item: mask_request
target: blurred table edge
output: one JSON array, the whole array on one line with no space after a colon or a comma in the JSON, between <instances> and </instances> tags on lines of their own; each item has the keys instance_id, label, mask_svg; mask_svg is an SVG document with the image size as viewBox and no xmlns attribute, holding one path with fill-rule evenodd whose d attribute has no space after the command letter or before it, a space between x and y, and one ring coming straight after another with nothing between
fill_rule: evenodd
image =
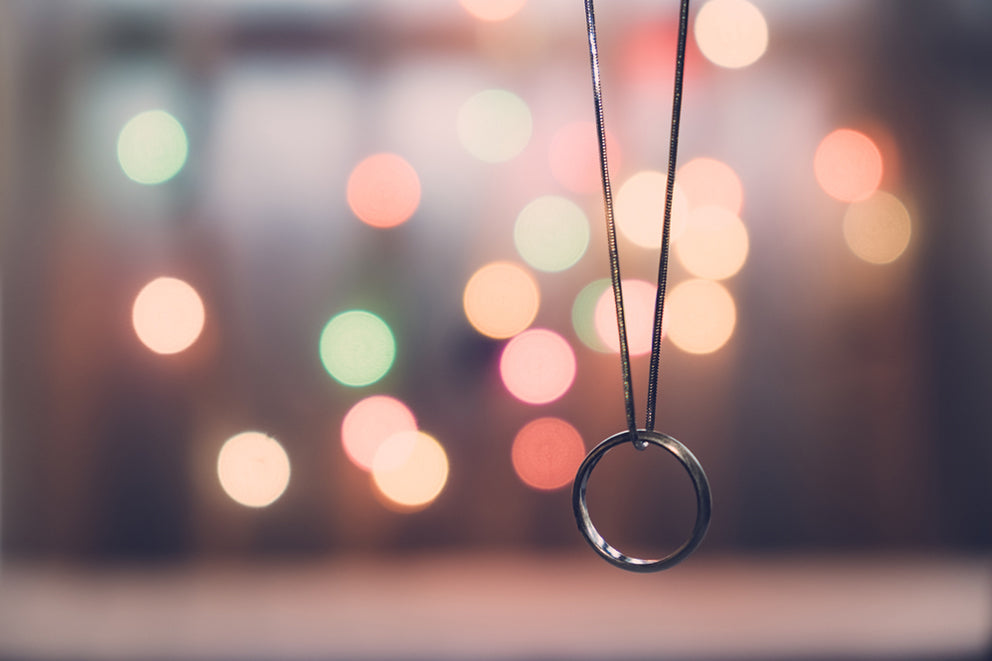
<instances>
[{"instance_id":1,"label":"blurred table edge","mask_svg":"<svg viewBox=\"0 0 992 661\"><path fill-rule=\"evenodd\" d=\"M839 555L700 556L659 575L628 574L605 564L591 553L464 553L368 557L342 556L313 560L98 567L7 559L0 568L0 659L586 659L988 659L992 626L992 556L901 554Z\"/></svg>"}]
</instances>

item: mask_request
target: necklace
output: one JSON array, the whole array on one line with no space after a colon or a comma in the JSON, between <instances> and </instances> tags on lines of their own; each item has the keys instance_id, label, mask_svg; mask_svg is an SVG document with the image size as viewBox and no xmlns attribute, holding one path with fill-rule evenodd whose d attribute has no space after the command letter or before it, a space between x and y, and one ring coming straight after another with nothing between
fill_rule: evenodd
<instances>
[{"instance_id":1,"label":"necklace","mask_svg":"<svg viewBox=\"0 0 992 661\"><path fill-rule=\"evenodd\" d=\"M607 231L611 281L616 306L627 429L602 441L587 456L579 467L573 486L572 501L578 527L588 543L608 562L623 569L640 572L653 572L671 567L688 557L703 539L709 524L711 509L711 498L708 481L701 465L692 453L676 439L654 430L654 426L664 303L668 267L671 215L680 118L685 48L687 35L689 0L681 0L672 113L672 123L663 227L649 372L645 429L637 429L621 283L612 194L607 159L605 126L593 0L585 0L585 7ZM629 441L640 451L653 444L673 454L685 469L692 480L696 496L697 514L691 535L681 546L669 555L659 559L644 559L627 556L607 542L592 523L586 501L586 491L590 475L601 458L610 450Z\"/></svg>"}]
</instances>

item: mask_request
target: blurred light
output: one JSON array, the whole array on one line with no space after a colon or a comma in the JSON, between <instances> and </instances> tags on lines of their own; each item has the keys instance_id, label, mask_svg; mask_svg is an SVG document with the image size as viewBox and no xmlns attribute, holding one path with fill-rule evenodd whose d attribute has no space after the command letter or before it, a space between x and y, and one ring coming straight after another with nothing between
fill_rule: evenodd
<instances>
[{"instance_id":1,"label":"blurred light","mask_svg":"<svg viewBox=\"0 0 992 661\"><path fill-rule=\"evenodd\" d=\"M449 470L448 459L442 446L432 437L420 431L404 431L392 435L380 446L373 461L372 472L373 482L379 491L391 503L403 509L419 509L431 503L442 491L447 481Z\"/></svg>"},{"instance_id":2,"label":"blurred light","mask_svg":"<svg viewBox=\"0 0 992 661\"><path fill-rule=\"evenodd\" d=\"M654 171L641 171L630 178L621 186L617 194L615 206L615 221L620 232L631 241L640 246L648 248L660 248L662 238L667 179L667 175ZM683 231L688 218L689 210L688 202L678 182L674 188L671 222L671 236L673 240Z\"/></svg>"},{"instance_id":3,"label":"blurred light","mask_svg":"<svg viewBox=\"0 0 992 661\"><path fill-rule=\"evenodd\" d=\"M339 314L330 320L322 331L319 348L321 360L325 368L332 377L344 385L356 387L369 385L381 379L389 370L394 362L396 350L394 337L388 325L378 316L362 310L353 310Z\"/></svg>"},{"instance_id":4,"label":"blurred light","mask_svg":"<svg viewBox=\"0 0 992 661\"><path fill-rule=\"evenodd\" d=\"M556 181L570 191L576 193L593 193L602 189L597 130L594 122L572 122L557 130L551 140L549 148L549 164L552 175ZM622 155L619 147L611 133L607 132L607 147L612 174L619 170Z\"/></svg>"},{"instance_id":5,"label":"blurred light","mask_svg":"<svg viewBox=\"0 0 992 661\"><path fill-rule=\"evenodd\" d=\"M690 210L705 206L720 206L739 216L743 202L743 188L739 178L730 166L716 159L700 157L691 160L678 170L676 180L687 200Z\"/></svg>"},{"instance_id":6,"label":"blurred light","mask_svg":"<svg viewBox=\"0 0 992 661\"><path fill-rule=\"evenodd\" d=\"M540 298L537 283L531 275L521 267L507 262L494 262L481 267L470 278L464 290L463 305L466 316L474 328L486 336L501 339L513 336L526 329L536 317Z\"/></svg>"},{"instance_id":7,"label":"blurred light","mask_svg":"<svg viewBox=\"0 0 992 661\"><path fill-rule=\"evenodd\" d=\"M531 421L520 430L513 441L511 455L513 466L519 478L527 485L537 489L552 490L565 486L571 482L585 455L585 445L579 432L569 423L558 418L548 417Z\"/></svg>"},{"instance_id":8,"label":"blurred light","mask_svg":"<svg viewBox=\"0 0 992 661\"><path fill-rule=\"evenodd\" d=\"M709 0L699 11L695 19L694 32L696 43L705 57L718 66L729 68L741 68L756 62L766 51L768 44L768 28L764 17L759 9L745 0Z\"/></svg>"},{"instance_id":9,"label":"blurred light","mask_svg":"<svg viewBox=\"0 0 992 661\"><path fill-rule=\"evenodd\" d=\"M277 441L259 432L249 431L233 436L224 443L218 456L217 469L220 482L227 495L240 504L256 508L268 506L280 497L288 486L290 475L290 465L287 454Z\"/></svg>"},{"instance_id":10,"label":"blurred light","mask_svg":"<svg viewBox=\"0 0 992 661\"><path fill-rule=\"evenodd\" d=\"M500 373L505 386L514 397L528 404L544 404L556 400L566 393L573 383L576 372L576 362L574 352L566 340L555 332L545 329L530 329L518 335L508 342L501 356Z\"/></svg>"},{"instance_id":11,"label":"blurred light","mask_svg":"<svg viewBox=\"0 0 992 661\"><path fill-rule=\"evenodd\" d=\"M623 73L637 85L648 85L671 92L674 70L672 65L677 46L677 25L672 16L659 16L653 18L645 16L631 22L620 45L621 51L621 64ZM699 75L700 67L704 62L690 39L686 45L684 68L684 76L686 87L692 89L691 84Z\"/></svg>"},{"instance_id":12,"label":"blurred light","mask_svg":"<svg viewBox=\"0 0 992 661\"><path fill-rule=\"evenodd\" d=\"M181 280L169 277L159 277L144 286L135 299L132 311L132 321L134 329L140 341L153 351L160 354L172 354L185 350L198 338L204 326L205 312L201 298L193 287Z\"/></svg>"},{"instance_id":13,"label":"blurred light","mask_svg":"<svg viewBox=\"0 0 992 661\"><path fill-rule=\"evenodd\" d=\"M834 198L846 202L853 202L866 199L876 191L881 181L883 172L883 163L881 153L873 141L863 133L849 129L839 129L832 132L821 141L814 156L814 170L817 181L823 190Z\"/></svg>"},{"instance_id":14,"label":"blurred light","mask_svg":"<svg viewBox=\"0 0 992 661\"><path fill-rule=\"evenodd\" d=\"M652 342L657 291L657 285L642 280L624 279L622 283L623 304L629 353L633 356L645 354L650 351ZM616 307L612 287L608 287L599 297L595 310L595 327L600 341L612 352L619 353L619 335L616 314Z\"/></svg>"},{"instance_id":15,"label":"blurred light","mask_svg":"<svg viewBox=\"0 0 992 661\"><path fill-rule=\"evenodd\" d=\"M377 450L389 437L399 432L416 431L417 427L416 420L413 414L405 404L392 397L381 395L376 395L364 399L355 404L344 417L341 430L343 448L351 461L364 470L371 470Z\"/></svg>"},{"instance_id":16,"label":"blurred light","mask_svg":"<svg viewBox=\"0 0 992 661\"><path fill-rule=\"evenodd\" d=\"M469 12L475 18L486 21L501 21L511 17L520 11L528 0L459 0L459 2L465 10Z\"/></svg>"},{"instance_id":17,"label":"blurred light","mask_svg":"<svg viewBox=\"0 0 992 661\"><path fill-rule=\"evenodd\" d=\"M421 194L420 181L414 168L400 156L389 153L381 153L370 156L359 163L352 171L347 184L347 198L349 206L359 219L373 227L384 228L394 227L408 220L418 208Z\"/></svg>"},{"instance_id":18,"label":"blurred light","mask_svg":"<svg viewBox=\"0 0 992 661\"><path fill-rule=\"evenodd\" d=\"M736 322L736 311L734 301L730 294L721 284L707 280L696 279L680 283L671 291L666 300L665 315L665 335L675 346L689 353L698 354L712 353L721 348L731 338Z\"/></svg>"},{"instance_id":19,"label":"blurred light","mask_svg":"<svg viewBox=\"0 0 992 661\"><path fill-rule=\"evenodd\" d=\"M689 272L697 277L715 280L727 278L736 274L743 265L747 257L749 246L748 234L744 223L733 213L719 206L706 206L695 209L691 214L687 228L675 245L675 251L681 263Z\"/></svg>"},{"instance_id":20,"label":"blurred light","mask_svg":"<svg viewBox=\"0 0 992 661\"><path fill-rule=\"evenodd\" d=\"M671 64L676 50L676 30L667 22L640 20L630 23L621 45L623 72L638 82L647 82L671 79L673 73Z\"/></svg>"},{"instance_id":21,"label":"blurred light","mask_svg":"<svg viewBox=\"0 0 992 661\"><path fill-rule=\"evenodd\" d=\"M577 336L587 346L595 351L606 352L614 351L599 337L596 322L596 308L601 296L611 287L611 282L607 277L595 281L585 286L576 297L572 309L572 324ZM612 303L612 294L609 299Z\"/></svg>"},{"instance_id":22,"label":"blurred light","mask_svg":"<svg viewBox=\"0 0 992 661\"><path fill-rule=\"evenodd\" d=\"M472 155L482 161L493 163L508 161L519 154L529 143L532 130L531 113L526 103L513 93L498 88L477 93L461 106L457 119L457 132L462 146Z\"/></svg>"},{"instance_id":23,"label":"blurred light","mask_svg":"<svg viewBox=\"0 0 992 661\"><path fill-rule=\"evenodd\" d=\"M519 214L514 229L514 242L520 256L532 267L543 271L554 272L562 271L574 265L585 253L589 240L589 223L582 209L569 199L556 196L543 196L529 203Z\"/></svg>"},{"instance_id":24,"label":"blurred light","mask_svg":"<svg viewBox=\"0 0 992 661\"><path fill-rule=\"evenodd\" d=\"M171 114L162 110L153 110L140 113L129 120L120 131L117 143L117 152L120 165L125 174L134 181L143 184L159 184L173 178L182 168L186 161L188 152L188 141L182 126Z\"/></svg>"},{"instance_id":25,"label":"blurred light","mask_svg":"<svg viewBox=\"0 0 992 661\"><path fill-rule=\"evenodd\" d=\"M880 190L866 200L853 203L848 207L843 220L843 233L848 246L854 254L863 260L875 264L888 264L903 254L909 243L912 232L910 214L901 201L895 196Z\"/></svg>"}]
</instances>

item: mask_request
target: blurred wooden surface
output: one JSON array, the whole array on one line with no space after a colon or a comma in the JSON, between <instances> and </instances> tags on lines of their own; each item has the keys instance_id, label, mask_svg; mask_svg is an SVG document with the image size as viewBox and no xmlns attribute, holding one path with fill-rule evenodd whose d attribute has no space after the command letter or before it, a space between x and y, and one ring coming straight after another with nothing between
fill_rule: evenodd
<instances>
[{"instance_id":1,"label":"blurred wooden surface","mask_svg":"<svg viewBox=\"0 0 992 661\"><path fill-rule=\"evenodd\" d=\"M653 575L628 575L588 555L425 555L370 559L340 558L317 562L185 566L166 568L94 568L7 562L0 571L0 659L851 659L982 659L988 653L992 616L992 564L986 559L912 556L698 557L671 571Z\"/></svg>"}]
</instances>

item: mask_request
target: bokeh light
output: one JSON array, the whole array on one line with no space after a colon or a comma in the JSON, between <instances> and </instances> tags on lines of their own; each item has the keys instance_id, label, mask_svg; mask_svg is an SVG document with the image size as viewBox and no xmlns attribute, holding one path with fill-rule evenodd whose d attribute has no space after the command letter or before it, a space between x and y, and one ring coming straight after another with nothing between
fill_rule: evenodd
<instances>
[{"instance_id":1,"label":"bokeh light","mask_svg":"<svg viewBox=\"0 0 992 661\"><path fill-rule=\"evenodd\" d=\"M395 339L389 327L379 316L363 310L351 310L339 314L330 320L323 330L320 338L319 351L322 363L331 376L344 385L355 387L365 386L376 382L386 375L394 361L396 353Z\"/></svg>"},{"instance_id":2,"label":"bokeh light","mask_svg":"<svg viewBox=\"0 0 992 661\"><path fill-rule=\"evenodd\" d=\"M517 14L526 4L527 0L459 0L459 2L466 11L474 17L480 20L493 22L505 20Z\"/></svg>"},{"instance_id":3,"label":"bokeh light","mask_svg":"<svg viewBox=\"0 0 992 661\"><path fill-rule=\"evenodd\" d=\"M572 348L564 338L553 331L545 329L530 329L518 335L508 342L502 353L500 364L500 373L504 384L509 392L518 399L528 404L544 404L558 399L568 391L574 380L576 372L576 360Z\"/></svg>"},{"instance_id":4,"label":"bokeh light","mask_svg":"<svg viewBox=\"0 0 992 661\"><path fill-rule=\"evenodd\" d=\"M146 184L160 184L174 177L182 168L187 160L188 150L188 140L181 124L175 117L163 110L150 110L137 114L125 124L118 137L117 146L118 161L126 176L137 183Z\"/></svg>"},{"instance_id":5,"label":"bokeh light","mask_svg":"<svg viewBox=\"0 0 992 661\"><path fill-rule=\"evenodd\" d=\"M907 249L912 233L912 226L910 214L903 203L896 196L880 190L866 200L853 203L848 207L843 220L843 231L846 242L853 253L864 261L875 264L886 264L895 260Z\"/></svg>"},{"instance_id":6,"label":"bokeh light","mask_svg":"<svg viewBox=\"0 0 992 661\"><path fill-rule=\"evenodd\" d=\"M558 129L552 137L549 147L549 164L552 175L556 181L568 190L575 193L596 193L602 187L598 137L595 123L582 121L567 124ZM619 145L608 130L606 135L611 175L619 170L622 162L622 155Z\"/></svg>"},{"instance_id":7,"label":"bokeh light","mask_svg":"<svg viewBox=\"0 0 992 661\"><path fill-rule=\"evenodd\" d=\"M731 277L737 273L746 261L749 247L748 233L744 224L737 215L722 207L716 206L705 206L696 209L692 212L686 229L674 246L676 254L683 266L692 274L698 277L715 280Z\"/></svg>"},{"instance_id":8,"label":"bokeh light","mask_svg":"<svg viewBox=\"0 0 992 661\"><path fill-rule=\"evenodd\" d=\"M883 161L880 150L868 136L855 130L843 128L831 132L820 143L814 155L814 170L817 181L823 190L831 196L845 202L853 202L866 199L878 189L883 175Z\"/></svg>"},{"instance_id":9,"label":"bokeh light","mask_svg":"<svg viewBox=\"0 0 992 661\"><path fill-rule=\"evenodd\" d=\"M615 205L615 222L621 234L637 245L648 248L660 248L662 239L667 180L667 175L656 171L640 171L624 182L617 193ZM679 184L676 182L673 195L671 222L671 239L676 239L684 229L688 218L689 210L688 202Z\"/></svg>"},{"instance_id":10,"label":"bokeh light","mask_svg":"<svg viewBox=\"0 0 992 661\"><path fill-rule=\"evenodd\" d=\"M380 228L394 227L408 220L415 212L420 202L421 190L419 178L414 168L400 156L390 153L379 153L366 158L353 168L347 183L347 202L357 217L369 225Z\"/></svg>"},{"instance_id":11,"label":"bokeh light","mask_svg":"<svg viewBox=\"0 0 992 661\"><path fill-rule=\"evenodd\" d=\"M142 343L154 352L162 354L173 354L185 350L198 338L204 326L205 314L203 303L195 289L185 281L170 277L159 277L145 285L138 294L132 308L132 321L135 332Z\"/></svg>"},{"instance_id":12,"label":"bokeh light","mask_svg":"<svg viewBox=\"0 0 992 661\"><path fill-rule=\"evenodd\" d=\"M474 95L460 107L457 118L457 131L461 145L472 155L483 162L495 163L508 161L518 155L529 143L532 131L531 113L526 103L516 95L503 89L489 89Z\"/></svg>"},{"instance_id":13,"label":"bokeh light","mask_svg":"<svg viewBox=\"0 0 992 661\"><path fill-rule=\"evenodd\" d=\"M377 489L391 504L403 510L420 509L434 501L442 491L448 479L449 463L444 449L436 439L421 431L406 431L391 435L377 450L372 467L372 480Z\"/></svg>"},{"instance_id":14,"label":"bokeh light","mask_svg":"<svg viewBox=\"0 0 992 661\"><path fill-rule=\"evenodd\" d=\"M601 352L611 352L612 350L599 336L596 323L596 311L598 303L603 293L611 287L611 281L607 278L602 278L594 281L585 286L575 298L572 309L572 322L574 331L581 342L591 349ZM612 293L610 299L612 303Z\"/></svg>"},{"instance_id":15,"label":"bokeh light","mask_svg":"<svg viewBox=\"0 0 992 661\"><path fill-rule=\"evenodd\" d=\"M674 73L673 62L677 47L677 25L669 14L657 13L640 17L627 26L620 48L620 71L629 82L636 86L667 95L671 94ZM686 44L684 67L684 80L687 88L692 89L694 81L698 79L702 66L707 66L690 38Z\"/></svg>"},{"instance_id":16,"label":"bokeh light","mask_svg":"<svg viewBox=\"0 0 992 661\"><path fill-rule=\"evenodd\" d=\"M341 428L341 438L343 447L347 456L355 465L364 470L371 470L376 453L381 445L394 434L401 432L417 431L416 417L404 403L393 397L382 395L375 395L358 401L344 416Z\"/></svg>"},{"instance_id":17,"label":"bokeh light","mask_svg":"<svg viewBox=\"0 0 992 661\"><path fill-rule=\"evenodd\" d=\"M270 505L283 494L288 485L290 477L290 464L286 452L275 439L256 431L247 431L229 438L223 445L218 456L217 471L220 483L227 495L240 504L250 507L259 508Z\"/></svg>"},{"instance_id":18,"label":"bokeh light","mask_svg":"<svg viewBox=\"0 0 992 661\"><path fill-rule=\"evenodd\" d=\"M526 484L536 489L547 490L557 489L570 483L585 456L585 445L579 432L568 422L555 417L545 417L530 422L519 431L512 444L511 457L516 474Z\"/></svg>"},{"instance_id":19,"label":"bokeh light","mask_svg":"<svg viewBox=\"0 0 992 661\"><path fill-rule=\"evenodd\" d=\"M705 57L716 65L727 68L741 68L754 63L764 54L768 46L768 28L765 18L759 9L746 0L711 0L700 8L694 23L694 32L696 43Z\"/></svg>"},{"instance_id":20,"label":"bokeh light","mask_svg":"<svg viewBox=\"0 0 992 661\"><path fill-rule=\"evenodd\" d=\"M720 206L735 214L740 214L743 203L743 187L739 178L732 168L724 162L711 158L699 157L693 159L678 169L676 180L686 198L690 211L705 206Z\"/></svg>"},{"instance_id":21,"label":"bokeh light","mask_svg":"<svg viewBox=\"0 0 992 661\"><path fill-rule=\"evenodd\" d=\"M656 305L657 285L645 281L625 278L622 282L623 304L629 354L633 356L649 353L652 344L654 315ZM615 303L612 287L608 288L600 294L595 310L595 327L599 340L612 352L619 353L620 348Z\"/></svg>"},{"instance_id":22,"label":"bokeh light","mask_svg":"<svg viewBox=\"0 0 992 661\"><path fill-rule=\"evenodd\" d=\"M474 328L484 335L498 339L510 337L526 329L536 317L540 300L539 290L536 281L524 268L508 262L493 262L478 269L470 278L464 290L463 307L467 318Z\"/></svg>"},{"instance_id":23,"label":"bokeh light","mask_svg":"<svg viewBox=\"0 0 992 661\"><path fill-rule=\"evenodd\" d=\"M695 354L705 354L717 351L730 339L736 324L736 309L732 296L721 284L709 280L695 279L680 283L667 295L665 310L665 328L666 338L683 351Z\"/></svg>"},{"instance_id":24,"label":"bokeh light","mask_svg":"<svg viewBox=\"0 0 992 661\"><path fill-rule=\"evenodd\" d=\"M580 207L569 199L551 195L538 198L527 204L518 216L514 229L514 242L519 255L532 267L546 272L558 272L570 268L583 256L588 245L590 233L588 219Z\"/></svg>"}]
</instances>

